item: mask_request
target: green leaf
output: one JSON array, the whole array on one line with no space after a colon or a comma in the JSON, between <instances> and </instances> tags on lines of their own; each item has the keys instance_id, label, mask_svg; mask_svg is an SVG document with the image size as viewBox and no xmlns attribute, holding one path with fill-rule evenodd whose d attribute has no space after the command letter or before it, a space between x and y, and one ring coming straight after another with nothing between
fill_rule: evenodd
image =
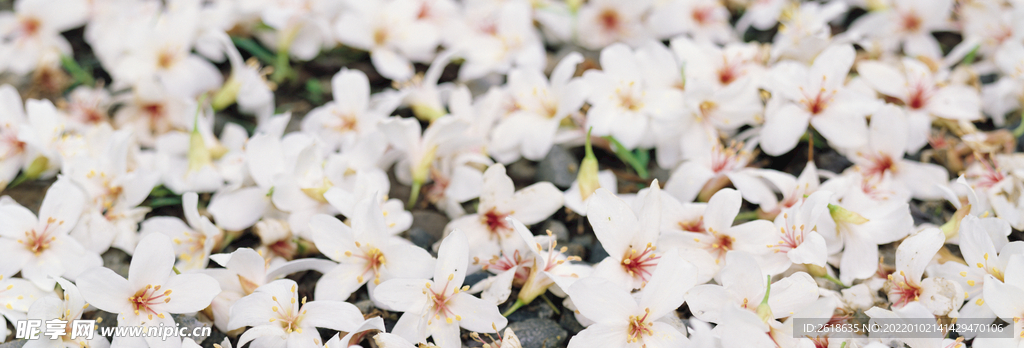
<instances>
[{"instance_id":1,"label":"green leaf","mask_svg":"<svg viewBox=\"0 0 1024 348\"><path fill-rule=\"evenodd\" d=\"M619 159L633 168L641 178L646 179L648 178L648 173L646 167L647 159L642 160L633 152L627 150L612 136L605 136L604 138L610 142L611 142L613 150ZM646 153L646 150L642 150ZM648 159L649 155L647 155Z\"/></svg>"},{"instance_id":2,"label":"green leaf","mask_svg":"<svg viewBox=\"0 0 1024 348\"><path fill-rule=\"evenodd\" d=\"M259 44L250 38L238 37L231 37L232 41L235 45L261 60L265 64L273 64L276 59L275 55Z\"/></svg>"},{"instance_id":3,"label":"green leaf","mask_svg":"<svg viewBox=\"0 0 1024 348\"><path fill-rule=\"evenodd\" d=\"M61 62L64 68L69 72L76 82L82 85L91 86L95 86L95 80L91 74L85 70L75 61L73 57L66 55L61 55Z\"/></svg>"}]
</instances>

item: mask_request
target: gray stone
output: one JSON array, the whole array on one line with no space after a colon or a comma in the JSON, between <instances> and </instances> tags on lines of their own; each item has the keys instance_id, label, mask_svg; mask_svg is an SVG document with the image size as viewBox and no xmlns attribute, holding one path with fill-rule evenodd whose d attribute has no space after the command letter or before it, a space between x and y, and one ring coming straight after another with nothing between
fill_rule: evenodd
<instances>
[{"instance_id":1,"label":"gray stone","mask_svg":"<svg viewBox=\"0 0 1024 348\"><path fill-rule=\"evenodd\" d=\"M114 271L123 277L128 277L129 265L131 257L123 251L115 248L111 248L102 254L103 265L108 268Z\"/></svg>"},{"instance_id":2,"label":"gray stone","mask_svg":"<svg viewBox=\"0 0 1024 348\"><path fill-rule=\"evenodd\" d=\"M542 233L546 233L546 231L551 231L556 238L559 243L565 243L570 240L570 236L569 232L567 228L562 222L554 220L547 220L542 226Z\"/></svg>"},{"instance_id":3,"label":"gray stone","mask_svg":"<svg viewBox=\"0 0 1024 348\"><path fill-rule=\"evenodd\" d=\"M562 347L569 336L568 332L564 329L556 322L550 319L532 319L513 323L507 326L513 330L521 343L523 348L547 348Z\"/></svg>"},{"instance_id":4,"label":"gray stone","mask_svg":"<svg viewBox=\"0 0 1024 348\"><path fill-rule=\"evenodd\" d=\"M588 257L588 262L593 263L598 263L602 261L609 256L609 255L602 245L599 240L595 240L591 245L589 259Z\"/></svg>"},{"instance_id":5,"label":"gray stone","mask_svg":"<svg viewBox=\"0 0 1024 348\"><path fill-rule=\"evenodd\" d=\"M521 307L507 317L509 322L517 322L532 319L546 319L554 316L554 309L545 302L542 298L538 297L529 304ZM515 301L519 293L514 293L510 295L509 300L499 307L503 314Z\"/></svg>"},{"instance_id":6,"label":"gray stone","mask_svg":"<svg viewBox=\"0 0 1024 348\"><path fill-rule=\"evenodd\" d=\"M0 348L20 348L24 346L28 341L24 339L20 339L16 340L0 344Z\"/></svg>"},{"instance_id":7,"label":"gray stone","mask_svg":"<svg viewBox=\"0 0 1024 348\"><path fill-rule=\"evenodd\" d=\"M212 329L213 323L202 314L193 315L171 314L177 324L181 327L187 328L185 332L189 334L198 333L196 334L204 332L199 328L208 328L212 334L213 328ZM191 338L198 344L202 344L206 340L208 336L188 336Z\"/></svg>"},{"instance_id":8,"label":"gray stone","mask_svg":"<svg viewBox=\"0 0 1024 348\"><path fill-rule=\"evenodd\" d=\"M424 210L417 210L412 212L413 216L413 225L409 232L409 239L416 245L428 250L432 250L432 245L438 241L443 237L444 229L450 220L446 216L434 211Z\"/></svg>"},{"instance_id":9,"label":"gray stone","mask_svg":"<svg viewBox=\"0 0 1024 348\"><path fill-rule=\"evenodd\" d=\"M486 271L479 271L474 273L466 275L463 284L471 287L481 281L493 275Z\"/></svg>"},{"instance_id":10,"label":"gray stone","mask_svg":"<svg viewBox=\"0 0 1024 348\"><path fill-rule=\"evenodd\" d=\"M574 313L573 313L567 309L563 311L559 319L559 325L566 330L567 330L570 335L574 335L579 332L586 328L578 322Z\"/></svg>"},{"instance_id":11,"label":"gray stone","mask_svg":"<svg viewBox=\"0 0 1024 348\"><path fill-rule=\"evenodd\" d=\"M507 165L506 174L515 182L525 184L531 184L537 172L537 167L530 161L523 159Z\"/></svg>"},{"instance_id":12,"label":"gray stone","mask_svg":"<svg viewBox=\"0 0 1024 348\"><path fill-rule=\"evenodd\" d=\"M545 158L538 163L536 176L535 177L536 181L547 181L562 189L568 188L576 178L578 168L580 161L571 152L560 146L553 146Z\"/></svg>"},{"instance_id":13,"label":"gray stone","mask_svg":"<svg viewBox=\"0 0 1024 348\"><path fill-rule=\"evenodd\" d=\"M373 310L374 306L372 301L370 300L364 300L356 302L353 304L359 309L361 313L366 314Z\"/></svg>"}]
</instances>

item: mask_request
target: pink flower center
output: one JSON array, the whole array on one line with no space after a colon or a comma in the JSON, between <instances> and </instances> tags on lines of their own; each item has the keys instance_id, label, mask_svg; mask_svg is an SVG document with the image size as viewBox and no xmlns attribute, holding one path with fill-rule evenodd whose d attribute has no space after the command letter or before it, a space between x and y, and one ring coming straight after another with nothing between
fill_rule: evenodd
<instances>
[{"instance_id":1,"label":"pink flower center","mask_svg":"<svg viewBox=\"0 0 1024 348\"><path fill-rule=\"evenodd\" d=\"M745 167L752 157L752 154L742 149L743 143L733 143L729 147L717 146L712 149L711 157L711 169L717 174L729 172L736 169Z\"/></svg>"},{"instance_id":2,"label":"pink flower center","mask_svg":"<svg viewBox=\"0 0 1024 348\"><path fill-rule=\"evenodd\" d=\"M500 237L502 233L511 229L511 227L505 219L510 215L497 212L494 208L482 215L482 219L491 233Z\"/></svg>"},{"instance_id":3,"label":"pink flower center","mask_svg":"<svg viewBox=\"0 0 1024 348\"><path fill-rule=\"evenodd\" d=\"M598 21L605 31L611 32L618 31L621 24L621 20L618 12L613 9L606 9L598 15Z\"/></svg>"},{"instance_id":4,"label":"pink flower center","mask_svg":"<svg viewBox=\"0 0 1024 348\"><path fill-rule=\"evenodd\" d=\"M647 321L650 313L649 308L645 308L645 314L642 316L629 316L629 326L627 343L632 343L640 341L643 336L648 336L653 334L653 330L650 328L653 326L653 322Z\"/></svg>"},{"instance_id":5,"label":"pink flower center","mask_svg":"<svg viewBox=\"0 0 1024 348\"><path fill-rule=\"evenodd\" d=\"M138 291L131 297L129 299L136 315L141 315L142 313L146 313L149 320L153 320L153 315L156 315L161 318L164 318L164 314L156 312L156 310L152 307L161 303L168 303L171 299L170 295L172 291L170 289L160 292L161 285L146 285L146 287Z\"/></svg>"},{"instance_id":6,"label":"pink flower center","mask_svg":"<svg viewBox=\"0 0 1024 348\"><path fill-rule=\"evenodd\" d=\"M780 240L774 245L768 245L768 248L774 248L774 252L778 253L779 252L787 253L791 250L801 245L804 240L805 225L798 225L800 226L794 225L788 228L784 227L780 227ZM784 218L786 218L787 214L784 214Z\"/></svg>"},{"instance_id":7,"label":"pink flower center","mask_svg":"<svg viewBox=\"0 0 1024 348\"><path fill-rule=\"evenodd\" d=\"M707 232L703 224L703 216L699 216L696 220L686 221L682 221L678 222L678 225L681 230L691 232Z\"/></svg>"},{"instance_id":8,"label":"pink flower center","mask_svg":"<svg viewBox=\"0 0 1024 348\"><path fill-rule=\"evenodd\" d=\"M902 270L899 277L903 279L898 281L891 273L888 277L893 287L889 290L890 298L894 298L893 307L901 307L913 301L918 300L919 296L922 292L922 289L918 286L909 282Z\"/></svg>"},{"instance_id":9,"label":"pink flower center","mask_svg":"<svg viewBox=\"0 0 1024 348\"><path fill-rule=\"evenodd\" d=\"M52 217L49 217L41 232L34 229L25 232L25 239L18 239L17 241L25 246L30 251L37 255L48 249L51 243L56 240L56 236L49 236L52 229L62 225L64 221L59 221Z\"/></svg>"},{"instance_id":10,"label":"pink flower center","mask_svg":"<svg viewBox=\"0 0 1024 348\"><path fill-rule=\"evenodd\" d=\"M804 105L806 110L813 115L817 115L824 111L832 100L836 93L836 90L829 90L823 87L814 94L809 96L802 87L800 90L803 97L799 102ZM826 82L824 76L822 79L822 83Z\"/></svg>"},{"instance_id":11,"label":"pink flower center","mask_svg":"<svg viewBox=\"0 0 1024 348\"><path fill-rule=\"evenodd\" d=\"M653 270L657 265L657 260L661 258L655 254L656 247L649 242L642 251L638 251L631 246L630 250L622 257L621 264L623 269L633 277L639 277L642 281L646 282L651 275Z\"/></svg>"}]
</instances>

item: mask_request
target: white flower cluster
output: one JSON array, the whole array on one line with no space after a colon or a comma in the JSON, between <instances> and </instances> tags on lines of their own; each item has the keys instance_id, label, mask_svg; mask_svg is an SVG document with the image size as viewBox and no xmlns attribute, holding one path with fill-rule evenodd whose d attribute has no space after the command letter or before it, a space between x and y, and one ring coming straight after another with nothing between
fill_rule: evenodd
<instances>
[{"instance_id":1,"label":"white flower cluster","mask_svg":"<svg viewBox=\"0 0 1024 348\"><path fill-rule=\"evenodd\" d=\"M477 333L496 334L510 324L505 316L541 296L552 308L566 308L586 327L568 340L568 347L1024 347L1024 244L1018 231L1024 229L1024 155L1016 151L1024 126L1008 129L1024 104L1024 2L997 0L464 0L15 0L11 11L0 12L0 70L11 84L0 86L0 190L12 190L28 180L53 180L36 213L7 196L0 198L0 317L0 343L12 336L7 321L94 318L96 310L117 314L117 326L175 326L173 314L198 315L230 337L222 344L243 347L346 347L372 341L379 347L463 347L463 328L487 347L517 348L521 341L510 331L486 344ZM795 317L840 324L869 318L1002 319L1014 330L1013 338L943 338L793 337ZM306 78L314 91L318 58L364 54L368 63L338 70L328 83L331 99L294 118L279 89ZM545 159L556 145L586 152L570 186L512 180L505 165ZM193 347L196 342L175 337L64 337L28 341L24 347ZM554 217L597 237L588 264L551 233L536 235L528 228ZM438 210L451 219L437 242L424 248L408 240L416 205ZM112 248L133 256L119 275L105 255ZM313 285L285 277L306 271L323 273ZM366 314L348 300L369 298L376 310ZM252 121L222 122L229 113L252 115ZM92 65L78 65L84 49L96 58ZM40 98L36 90L56 87L56 96ZM487 273L484 280L466 282L472 273ZM95 83L97 70L111 81Z\"/></svg>"}]
</instances>

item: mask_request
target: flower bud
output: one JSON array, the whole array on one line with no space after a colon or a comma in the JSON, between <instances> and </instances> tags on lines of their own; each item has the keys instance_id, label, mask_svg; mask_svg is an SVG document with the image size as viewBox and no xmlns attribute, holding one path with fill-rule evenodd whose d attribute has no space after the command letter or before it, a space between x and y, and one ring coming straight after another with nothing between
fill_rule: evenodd
<instances>
[{"instance_id":1,"label":"flower bud","mask_svg":"<svg viewBox=\"0 0 1024 348\"><path fill-rule=\"evenodd\" d=\"M859 225L870 221L857 213L846 209L836 205L830 203L828 206L830 214L836 223L850 223Z\"/></svg>"},{"instance_id":2,"label":"flower bud","mask_svg":"<svg viewBox=\"0 0 1024 348\"><path fill-rule=\"evenodd\" d=\"M600 187L600 184L598 178L598 162L592 148L590 137L590 130L588 130L585 142L585 148L586 154L580 165L577 178L581 196L584 201Z\"/></svg>"},{"instance_id":3,"label":"flower bud","mask_svg":"<svg viewBox=\"0 0 1024 348\"><path fill-rule=\"evenodd\" d=\"M771 278L770 274L767 278L767 285L765 294L762 301L758 306L756 310L757 315L761 318L763 322L767 323L775 318L768 303L771 285Z\"/></svg>"}]
</instances>

